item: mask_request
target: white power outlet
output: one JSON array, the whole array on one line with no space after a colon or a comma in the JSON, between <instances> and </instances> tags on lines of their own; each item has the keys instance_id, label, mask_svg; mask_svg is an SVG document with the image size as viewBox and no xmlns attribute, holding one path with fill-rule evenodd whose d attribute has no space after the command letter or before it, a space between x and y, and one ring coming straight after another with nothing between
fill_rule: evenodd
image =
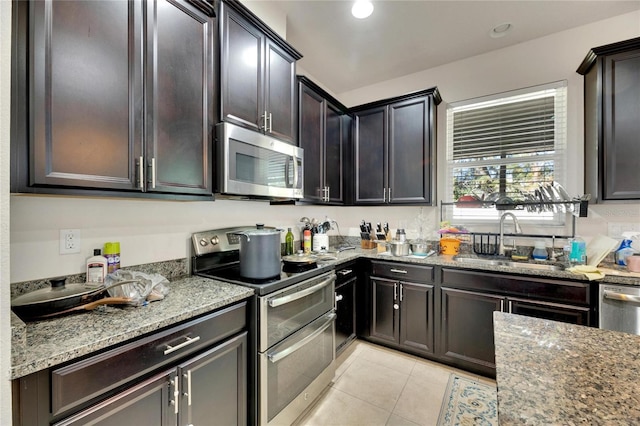
<instances>
[{"instance_id":1,"label":"white power outlet","mask_svg":"<svg viewBox=\"0 0 640 426\"><path fill-rule=\"evenodd\" d=\"M60 254L75 254L80 253L81 244L80 231L79 229L60 229Z\"/></svg>"}]
</instances>

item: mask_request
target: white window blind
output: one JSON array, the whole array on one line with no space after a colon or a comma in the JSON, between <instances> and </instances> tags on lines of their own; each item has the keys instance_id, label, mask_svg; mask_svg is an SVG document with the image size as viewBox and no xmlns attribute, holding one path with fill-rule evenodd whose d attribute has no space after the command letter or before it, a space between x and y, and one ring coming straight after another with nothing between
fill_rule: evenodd
<instances>
[{"instance_id":1,"label":"white window blind","mask_svg":"<svg viewBox=\"0 0 640 426\"><path fill-rule=\"evenodd\" d=\"M451 104L447 112L447 150L448 178L447 191L452 202L464 195L475 195L479 197L508 197L516 201L525 200L525 194L532 193L542 184L550 184L554 181L563 182L563 175L566 138L566 82L560 82L478 99ZM486 213L478 213L477 218L486 217ZM466 216L474 214L469 211L465 211Z\"/></svg>"}]
</instances>

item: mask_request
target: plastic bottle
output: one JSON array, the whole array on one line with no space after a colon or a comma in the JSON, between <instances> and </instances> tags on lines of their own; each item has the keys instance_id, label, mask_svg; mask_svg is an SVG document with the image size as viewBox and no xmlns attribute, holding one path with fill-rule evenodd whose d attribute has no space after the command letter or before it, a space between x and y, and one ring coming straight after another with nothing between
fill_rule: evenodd
<instances>
[{"instance_id":1,"label":"plastic bottle","mask_svg":"<svg viewBox=\"0 0 640 426\"><path fill-rule=\"evenodd\" d=\"M633 255L635 251L632 246L632 237L640 235L640 233L636 232L623 232L622 235L623 239L619 247L615 252L615 262L617 265L626 266L627 264L627 257Z\"/></svg>"},{"instance_id":2,"label":"plastic bottle","mask_svg":"<svg viewBox=\"0 0 640 426\"><path fill-rule=\"evenodd\" d=\"M579 237L575 237L571 242L571 248L569 258L571 265L582 265L586 264L586 244L584 240Z\"/></svg>"},{"instance_id":3,"label":"plastic bottle","mask_svg":"<svg viewBox=\"0 0 640 426\"><path fill-rule=\"evenodd\" d=\"M538 260L545 260L548 258L548 254L546 248L545 242L543 241L536 241L534 244L534 249L532 253L532 255L533 259Z\"/></svg>"},{"instance_id":4,"label":"plastic bottle","mask_svg":"<svg viewBox=\"0 0 640 426\"><path fill-rule=\"evenodd\" d=\"M305 229L303 233L303 249L305 254L309 254L311 251L311 230L309 229Z\"/></svg>"},{"instance_id":5,"label":"plastic bottle","mask_svg":"<svg viewBox=\"0 0 640 426\"><path fill-rule=\"evenodd\" d=\"M104 254L107 260L107 274L112 273L120 269L120 246L119 242L109 242L105 243L104 250Z\"/></svg>"},{"instance_id":6,"label":"plastic bottle","mask_svg":"<svg viewBox=\"0 0 640 426\"><path fill-rule=\"evenodd\" d=\"M101 249L94 249L93 256L87 259L86 266L86 281L92 283L104 283L107 272L107 259L101 255Z\"/></svg>"},{"instance_id":7,"label":"plastic bottle","mask_svg":"<svg viewBox=\"0 0 640 426\"><path fill-rule=\"evenodd\" d=\"M294 237L290 227L289 229L288 227L287 235L286 233L285 240L286 244L285 245L285 255L292 255L294 252Z\"/></svg>"}]
</instances>

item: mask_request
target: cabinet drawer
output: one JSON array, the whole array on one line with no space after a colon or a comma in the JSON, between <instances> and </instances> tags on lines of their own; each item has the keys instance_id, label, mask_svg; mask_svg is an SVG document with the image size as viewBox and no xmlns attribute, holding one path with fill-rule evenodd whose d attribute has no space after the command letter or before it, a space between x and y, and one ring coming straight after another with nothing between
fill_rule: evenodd
<instances>
[{"instance_id":1,"label":"cabinet drawer","mask_svg":"<svg viewBox=\"0 0 640 426\"><path fill-rule=\"evenodd\" d=\"M434 282L434 268L430 266L420 266L412 264L391 262L372 261L372 275L382 277L403 281Z\"/></svg>"},{"instance_id":2,"label":"cabinet drawer","mask_svg":"<svg viewBox=\"0 0 640 426\"><path fill-rule=\"evenodd\" d=\"M190 354L194 353L243 330L246 326L246 301L134 341L64 367L51 370L52 414L55 416L81 404L87 402L136 378L140 377Z\"/></svg>"},{"instance_id":3,"label":"cabinet drawer","mask_svg":"<svg viewBox=\"0 0 640 426\"><path fill-rule=\"evenodd\" d=\"M345 265L342 265L336 269L336 287L343 283L344 283L357 276L356 262L351 262Z\"/></svg>"},{"instance_id":4,"label":"cabinet drawer","mask_svg":"<svg viewBox=\"0 0 640 426\"><path fill-rule=\"evenodd\" d=\"M465 289L488 292L508 296L519 296L528 299L533 299L587 306L590 304L589 284L574 281L501 274L442 268L442 283L448 286Z\"/></svg>"}]
</instances>

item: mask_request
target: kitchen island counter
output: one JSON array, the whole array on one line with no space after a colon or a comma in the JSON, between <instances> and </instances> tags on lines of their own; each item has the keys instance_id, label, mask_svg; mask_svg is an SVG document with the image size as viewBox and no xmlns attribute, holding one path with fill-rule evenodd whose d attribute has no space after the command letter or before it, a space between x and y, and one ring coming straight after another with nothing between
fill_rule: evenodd
<instances>
[{"instance_id":1,"label":"kitchen island counter","mask_svg":"<svg viewBox=\"0 0 640 426\"><path fill-rule=\"evenodd\" d=\"M638 390L638 378L640 374L640 358L637 353L640 346L640 336L498 312L494 312L494 328L497 376L499 423L504 426L515 425L582 424L596 425L613 424L640 424L640 394Z\"/></svg>"},{"instance_id":2,"label":"kitchen island counter","mask_svg":"<svg viewBox=\"0 0 640 426\"><path fill-rule=\"evenodd\" d=\"M164 299L141 307L128 307L102 306L89 313L82 313L23 324L16 316L12 314L12 328L22 330L13 336L10 378L15 379L115 345L224 307L252 296L254 292L252 289L215 280L192 276L174 280L168 285L169 293Z\"/></svg>"}]
</instances>

